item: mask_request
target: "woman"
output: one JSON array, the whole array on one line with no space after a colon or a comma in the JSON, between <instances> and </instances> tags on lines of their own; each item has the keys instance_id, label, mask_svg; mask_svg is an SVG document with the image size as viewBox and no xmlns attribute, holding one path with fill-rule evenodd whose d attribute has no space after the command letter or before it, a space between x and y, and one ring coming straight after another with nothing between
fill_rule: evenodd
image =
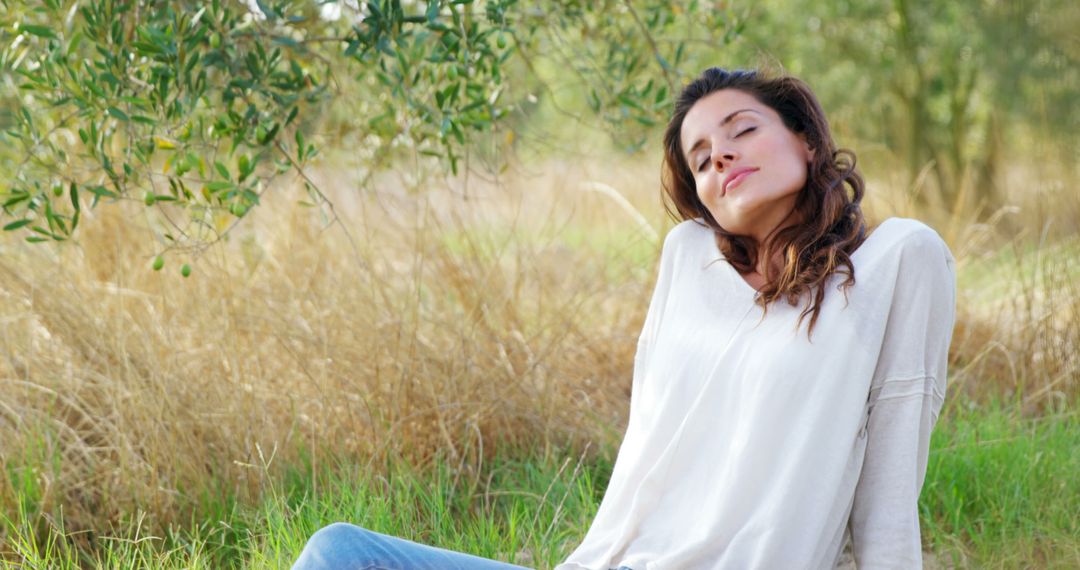
<instances>
[{"instance_id":1,"label":"woman","mask_svg":"<svg viewBox=\"0 0 1080 570\"><path fill-rule=\"evenodd\" d=\"M664 186L671 213L682 221L666 236L656 286L637 346L628 426L600 509L582 543L557 570L659 569L832 568L849 538L858 568L920 568L921 554L917 500L923 483L931 431L943 404L948 350L955 314L955 262L936 232L916 220L891 218L868 235L859 205L864 191L853 153L836 150L822 109L809 88L798 79L711 68L682 91L665 134ZM499 569L517 567L422 546L341 524L319 531L306 548L295 568L314 568L319 557L349 555L373 565L353 567ZM330 567L349 567L345 558L334 558Z\"/></svg>"}]
</instances>

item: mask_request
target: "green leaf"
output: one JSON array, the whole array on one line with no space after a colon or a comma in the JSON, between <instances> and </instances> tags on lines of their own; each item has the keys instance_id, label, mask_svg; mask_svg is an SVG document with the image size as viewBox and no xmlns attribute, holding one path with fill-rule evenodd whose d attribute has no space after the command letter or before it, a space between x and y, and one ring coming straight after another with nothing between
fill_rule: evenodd
<instances>
[{"instance_id":1,"label":"green leaf","mask_svg":"<svg viewBox=\"0 0 1080 570\"><path fill-rule=\"evenodd\" d=\"M129 121L130 119L126 113L114 106L110 106L107 110L107 113L120 120Z\"/></svg>"},{"instance_id":2,"label":"green leaf","mask_svg":"<svg viewBox=\"0 0 1080 570\"><path fill-rule=\"evenodd\" d=\"M20 202L29 200L31 196L28 192L21 190L13 190L12 192L13 196L4 202L2 206L4 210L7 210Z\"/></svg>"},{"instance_id":3,"label":"green leaf","mask_svg":"<svg viewBox=\"0 0 1080 570\"><path fill-rule=\"evenodd\" d=\"M361 46L361 42L357 40L351 40L348 42L348 46L343 55L347 58L352 57Z\"/></svg>"},{"instance_id":4,"label":"green leaf","mask_svg":"<svg viewBox=\"0 0 1080 570\"><path fill-rule=\"evenodd\" d=\"M646 116L641 115L637 115L633 117L637 122L645 126L650 127L654 126L656 123L656 121Z\"/></svg>"},{"instance_id":5,"label":"green leaf","mask_svg":"<svg viewBox=\"0 0 1080 570\"><path fill-rule=\"evenodd\" d=\"M135 51L141 55L157 55L165 53L164 49L157 45L149 42L137 41L131 43L131 45L135 50Z\"/></svg>"},{"instance_id":6,"label":"green leaf","mask_svg":"<svg viewBox=\"0 0 1080 570\"><path fill-rule=\"evenodd\" d=\"M638 101L634 100L628 93L624 92L617 96L617 100L627 106L641 111L645 111L644 110Z\"/></svg>"},{"instance_id":7,"label":"green leaf","mask_svg":"<svg viewBox=\"0 0 1080 570\"><path fill-rule=\"evenodd\" d=\"M34 25L20 24L19 31L24 32L41 37L55 39L57 37L54 31L46 26Z\"/></svg>"},{"instance_id":8,"label":"green leaf","mask_svg":"<svg viewBox=\"0 0 1080 570\"><path fill-rule=\"evenodd\" d=\"M118 99L123 101L136 106L143 109L148 109L152 108L152 104L148 99L144 98L128 96L123 96Z\"/></svg>"},{"instance_id":9,"label":"green leaf","mask_svg":"<svg viewBox=\"0 0 1080 570\"><path fill-rule=\"evenodd\" d=\"M77 53L80 46L84 38L84 34L80 31L75 31L72 35L67 47L66 55L70 56L73 54Z\"/></svg>"},{"instance_id":10,"label":"green leaf","mask_svg":"<svg viewBox=\"0 0 1080 570\"><path fill-rule=\"evenodd\" d=\"M46 240L48 239L37 236L29 236L25 238L25 241L32 243L38 243L48 241Z\"/></svg>"},{"instance_id":11,"label":"green leaf","mask_svg":"<svg viewBox=\"0 0 1080 570\"><path fill-rule=\"evenodd\" d=\"M255 165L245 153L239 157L238 162L239 175L238 180L242 182L253 172Z\"/></svg>"},{"instance_id":12,"label":"green leaf","mask_svg":"<svg viewBox=\"0 0 1080 570\"><path fill-rule=\"evenodd\" d=\"M270 6L266 4L263 0L256 0L256 4L258 8L268 19L273 20L277 19L281 17L279 13Z\"/></svg>"},{"instance_id":13,"label":"green leaf","mask_svg":"<svg viewBox=\"0 0 1080 570\"><path fill-rule=\"evenodd\" d=\"M8 224L3 227L3 231L13 231L32 223L32 220L26 219L22 219Z\"/></svg>"},{"instance_id":14,"label":"green leaf","mask_svg":"<svg viewBox=\"0 0 1080 570\"><path fill-rule=\"evenodd\" d=\"M57 226L56 222L57 218L51 207L51 201L45 201L45 210L44 212L46 220L49 226L50 233L54 231Z\"/></svg>"},{"instance_id":15,"label":"green leaf","mask_svg":"<svg viewBox=\"0 0 1080 570\"><path fill-rule=\"evenodd\" d=\"M76 183L71 183L69 190L69 195L71 203L76 213L81 212L81 206L79 201L78 190Z\"/></svg>"},{"instance_id":16,"label":"green leaf","mask_svg":"<svg viewBox=\"0 0 1080 570\"><path fill-rule=\"evenodd\" d=\"M231 180L231 177L226 166L218 161L214 161L215 168L220 175L227 180Z\"/></svg>"},{"instance_id":17,"label":"green leaf","mask_svg":"<svg viewBox=\"0 0 1080 570\"><path fill-rule=\"evenodd\" d=\"M117 198L119 196L114 192L109 190L102 186L88 187L87 190L99 197Z\"/></svg>"}]
</instances>

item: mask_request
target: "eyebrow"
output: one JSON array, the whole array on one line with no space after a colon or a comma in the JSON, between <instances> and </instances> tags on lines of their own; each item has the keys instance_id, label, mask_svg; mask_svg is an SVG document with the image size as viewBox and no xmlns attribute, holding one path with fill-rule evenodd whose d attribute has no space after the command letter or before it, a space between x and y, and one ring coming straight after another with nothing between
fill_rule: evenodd
<instances>
[{"instance_id":1,"label":"eyebrow","mask_svg":"<svg viewBox=\"0 0 1080 570\"><path fill-rule=\"evenodd\" d=\"M761 113L753 109L747 108L743 108L735 111L729 114L720 121L719 126L722 127L731 122L736 115L745 112L752 112L760 115ZM699 148L705 144L706 140L702 138L697 140L689 150L685 154L684 158L688 164L689 162L689 157Z\"/></svg>"}]
</instances>

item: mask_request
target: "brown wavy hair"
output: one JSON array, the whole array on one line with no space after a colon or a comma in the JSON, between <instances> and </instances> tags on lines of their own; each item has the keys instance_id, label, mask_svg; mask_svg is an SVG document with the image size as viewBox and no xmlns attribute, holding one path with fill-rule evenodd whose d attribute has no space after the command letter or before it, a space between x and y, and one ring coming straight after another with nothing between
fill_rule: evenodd
<instances>
[{"instance_id":1,"label":"brown wavy hair","mask_svg":"<svg viewBox=\"0 0 1080 570\"><path fill-rule=\"evenodd\" d=\"M729 70L713 67L684 87L676 101L673 114L664 134L664 154L662 177L666 212L677 221L700 218L713 232L722 255L740 274L755 270L757 259L772 260L777 252L783 252L783 269L775 276L770 262L765 264L764 283L755 301L767 312L769 304L782 298L795 307L805 295L811 298L798 318L797 328L809 316L808 339L817 320L824 297L826 280L835 272L847 274L840 286L844 293L855 283L854 268L850 256L865 239L867 230L860 204L864 194L864 182L856 167L856 157L852 151L836 148L823 109L809 86L797 78L783 75L772 77L755 70ZM808 168L806 184L798 193L793 211L797 223L770 234L759 245L752 237L733 234L721 227L698 197L693 174L684 157L680 134L685 116L696 102L707 95L723 89L736 89L752 96L775 111L789 130L804 137L813 152Z\"/></svg>"}]
</instances>

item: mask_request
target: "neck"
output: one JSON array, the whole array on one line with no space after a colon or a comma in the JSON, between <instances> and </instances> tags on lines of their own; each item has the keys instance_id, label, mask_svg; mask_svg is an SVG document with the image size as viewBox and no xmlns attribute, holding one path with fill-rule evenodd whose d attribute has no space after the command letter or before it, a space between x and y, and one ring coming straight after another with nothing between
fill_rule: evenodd
<instances>
[{"instance_id":1,"label":"neck","mask_svg":"<svg viewBox=\"0 0 1080 570\"><path fill-rule=\"evenodd\" d=\"M772 229L766 233L753 236L758 248L758 255L755 264L755 272L765 277L767 268L774 275L784 268L784 254L783 250L776 250L769 259L765 259L764 245L766 241L783 229L796 225L799 221L797 212L793 207L784 218L772 225Z\"/></svg>"},{"instance_id":2,"label":"neck","mask_svg":"<svg viewBox=\"0 0 1080 570\"><path fill-rule=\"evenodd\" d=\"M759 253L759 257L755 265L754 273L764 277L767 269L771 270L769 274L773 277L783 269L784 265L784 256L782 251L776 251L767 264L766 260Z\"/></svg>"}]
</instances>

